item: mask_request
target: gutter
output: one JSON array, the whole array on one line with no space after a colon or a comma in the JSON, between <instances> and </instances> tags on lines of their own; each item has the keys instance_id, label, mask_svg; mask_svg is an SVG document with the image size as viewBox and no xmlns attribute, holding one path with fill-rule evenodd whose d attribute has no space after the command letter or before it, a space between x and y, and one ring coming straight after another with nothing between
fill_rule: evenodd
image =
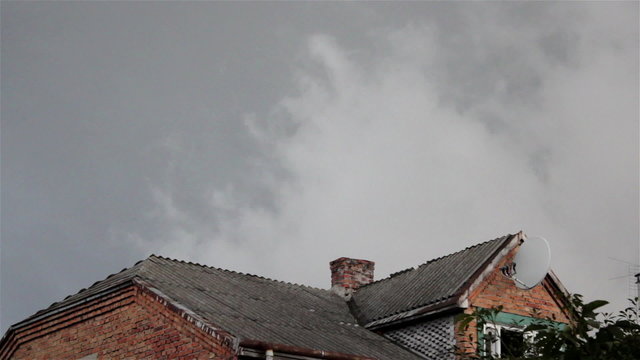
<instances>
[{"instance_id":1,"label":"gutter","mask_svg":"<svg viewBox=\"0 0 640 360\"><path fill-rule=\"evenodd\" d=\"M239 346L269 352L280 352L293 355L297 355L321 359L336 360L375 360L374 358L342 353L338 352L313 349L289 345L266 342L258 340L245 339L240 341Z\"/></svg>"}]
</instances>

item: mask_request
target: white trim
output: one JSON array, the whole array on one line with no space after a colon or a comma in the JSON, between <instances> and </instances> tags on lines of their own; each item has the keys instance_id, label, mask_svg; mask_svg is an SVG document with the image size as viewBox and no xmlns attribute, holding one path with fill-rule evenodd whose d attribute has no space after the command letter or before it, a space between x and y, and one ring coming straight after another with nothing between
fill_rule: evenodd
<instances>
[{"instance_id":1,"label":"white trim","mask_svg":"<svg viewBox=\"0 0 640 360\"><path fill-rule=\"evenodd\" d=\"M500 252L484 269L480 275L475 280L460 296L457 301L458 306L462 308L467 308L469 305L469 297L477 287L481 285L485 278L491 274L503 258L517 246L519 245L526 235L521 231L514 235L510 242L504 246Z\"/></svg>"},{"instance_id":2,"label":"white trim","mask_svg":"<svg viewBox=\"0 0 640 360\"><path fill-rule=\"evenodd\" d=\"M500 337L503 329L515 332L519 332L523 334L523 339L525 343L530 343L537 333L537 331L530 331L524 332L524 327L513 326L501 324L489 323L491 324L485 324L483 330L483 347L482 352L485 352L486 346L487 336L489 332L496 331L498 332L497 336L491 344L490 351L492 356L496 357L500 357L502 353Z\"/></svg>"}]
</instances>

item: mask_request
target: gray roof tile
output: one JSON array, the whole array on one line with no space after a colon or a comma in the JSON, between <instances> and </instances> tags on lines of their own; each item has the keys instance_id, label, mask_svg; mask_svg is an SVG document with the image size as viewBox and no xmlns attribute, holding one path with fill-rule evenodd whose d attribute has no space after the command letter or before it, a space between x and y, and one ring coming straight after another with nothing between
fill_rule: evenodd
<instances>
[{"instance_id":1,"label":"gray roof tile","mask_svg":"<svg viewBox=\"0 0 640 360\"><path fill-rule=\"evenodd\" d=\"M405 270L360 288L354 295L349 304L329 290L282 282L251 275L166 258L154 255L100 281L12 326L10 330L20 327L115 288L128 285L136 278L155 288L175 302L187 308L216 326L229 332L242 340L256 340L305 348L359 355L382 359L417 359L415 355L395 345L387 339L361 326L390 318L401 319L407 311L441 303L457 295L483 264L487 263L513 236L507 235L428 262L418 267Z\"/></svg>"},{"instance_id":2,"label":"gray roof tile","mask_svg":"<svg viewBox=\"0 0 640 360\"><path fill-rule=\"evenodd\" d=\"M251 339L300 347L368 356L383 359L416 359L415 355L400 349L388 340L358 325L343 299L327 290L292 284L200 265L187 263L156 256L152 256L145 261L138 272L138 276L158 289L171 299L188 308L217 326L243 339Z\"/></svg>"},{"instance_id":3,"label":"gray roof tile","mask_svg":"<svg viewBox=\"0 0 640 360\"><path fill-rule=\"evenodd\" d=\"M388 278L377 281L362 287L354 294L351 304L361 324L366 325L378 320L393 316L397 319L399 314L415 309L444 302L459 294L459 292L475 273L481 267L507 242L511 239L513 235L507 235L502 237L476 245L446 256L431 260L414 269L408 269L392 275Z\"/></svg>"},{"instance_id":4,"label":"gray roof tile","mask_svg":"<svg viewBox=\"0 0 640 360\"><path fill-rule=\"evenodd\" d=\"M153 255L128 269L95 283L91 287L54 304L12 327L16 328L96 295L108 289L129 284L132 279L136 278L153 287L175 302L187 308L216 326L236 336L241 340L246 339L313 349L351 354L381 359L419 359L415 355L395 345L389 340L358 325L347 304L342 298L327 290L272 280L256 276L184 262Z\"/></svg>"}]
</instances>

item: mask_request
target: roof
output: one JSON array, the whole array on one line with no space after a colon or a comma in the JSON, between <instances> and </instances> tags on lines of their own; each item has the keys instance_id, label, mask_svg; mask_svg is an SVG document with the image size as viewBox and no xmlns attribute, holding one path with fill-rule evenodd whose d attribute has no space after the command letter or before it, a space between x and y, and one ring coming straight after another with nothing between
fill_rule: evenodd
<instances>
[{"instance_id":1,"label":"roof","mask_svg":"<svg viewBox=\"0 0 640 360\"><path fill-rule=\"evenodd\" d=\"M465 249L461 251L429 261L415 268L411 268L392 275L387 278L371 283L360 288L352 297L352 305L361 324L371 327L389 320L398 320L415 314L417 310L429 307L433 309L442 308L456 300L471 282L476 274L484 268L511 239L515 235L507 235Z\"/></svg>"},{"instance_id":2,"label":"roof","mask_svg":"<svg viewBox=\"0 0 640 360\"><path fill-rule=\"evenodd\" d=\"M372 330L411 320L450 309L459 309L463 298L505 252L514 247L522 233L497 238L427 262L415 268L410 268L364 286L357 290L349 302L329 290L278 281L256 276L153 255L118 273L112 275L10 327L0 343L14 330L78 305L135 283L149 289L208 323L233 335L243 344L263 343L284 345L292 348L307 349L385 359L416 359L416 355L405 350Z\"/></svg>"},{"instance_id":3,"label":"roof","mask_svg":"<svg viewBox=\"0 0 640 360\"><path fill-rule=\"evenodd\" d=\"M138 262L132 267L123 269L118 273L109 275L106 279L96 282L88 288L82 289L76 294L70 295L61 301L53 303L49 307L39 311L33 315L11 326L9 330L22 327L23 326L76 305L80 302L85 302L97 297L102 296L106 293L116 290L124 286L130 285L132 279L139 275L144 260Z\"/></svg>"},{"instance_id":4,"label":"roof","mask_svg":"<svg viewBox=\"0 0 640 360\"><path fill-rule=\"evenodd\" d=\"M359 325L342 298L327 290L277 281L255 276L152 255L146 259L57 303L12 327L16 328L92 298L109 290L130 284L133 279L140 280L158 290L165 296L242 340L258 340L271 343L378 358L417 359L415 355L398 347L389 340Z\"/></svg>"}]
</instances>

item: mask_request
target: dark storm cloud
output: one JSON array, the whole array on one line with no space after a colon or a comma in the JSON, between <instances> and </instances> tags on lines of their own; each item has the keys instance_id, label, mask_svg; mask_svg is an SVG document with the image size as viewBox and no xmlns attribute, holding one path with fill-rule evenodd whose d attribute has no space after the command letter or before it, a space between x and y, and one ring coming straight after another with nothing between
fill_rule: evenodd
<instances>
[{"instance_id":1,"label":"dark storm cloud","mask_svg":"<svg viewBox=\"0 0 640 360\"><path fill-rule=\"evenodd\" d=\"M2 208L2 328L51 302L147 255L146 250L134 249L122 239L129 232L140 233L149 238L161 237L166 226L164 219L153 216L155 186L177 188L173 200L197 223L207 222L216 227L217 217L201 194L211 186L225 189L230 183L251 202L267 204L273 199L253 181L255 163L273 167L259 152L241 121L247 112L265 114L290 85L289 72L304 43L304 33L321 26L313 8L297 5L205 3L187 5L174 3L2 3Z\"/></svg>"},{"instance_id":2,"label":"dark storm cloud","mask_svg":"<svg viewBox=\"0 0 640 360\"><path fill-rule=\"evenodd\" d=\"M554 267L570 289L599 297L612 297L621 304L627 288L606 280L627 269L602 257L612 256L638 263L638 53L637 4L385 3L65 3L2 2L2 176L1 329L153 252L320 286L326 284L326 263L334 256L371 257L384 274L507 232L523 230L550 237L554 248Z\"/></svg>"}]
</instances>

